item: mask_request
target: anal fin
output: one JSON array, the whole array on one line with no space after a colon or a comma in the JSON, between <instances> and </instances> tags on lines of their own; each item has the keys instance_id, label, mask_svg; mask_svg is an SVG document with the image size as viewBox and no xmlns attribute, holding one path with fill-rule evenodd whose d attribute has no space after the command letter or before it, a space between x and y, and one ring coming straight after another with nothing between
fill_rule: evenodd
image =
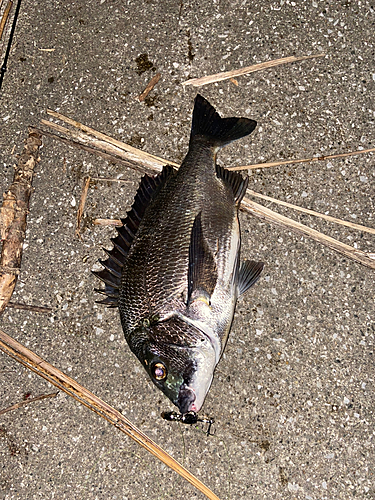
<instances>
[{"instance_id":1,"label":"anal fin","mask_svg":"<svg viewBox=\"0 0 375 500\"><path fill-rule=\"evenodd\" d=\"M259 278L264 266L264 262L248 261L244 261L240 267L238 281L239 295L243 294L257 282Z\"/></svg>"},{"instance_id":2,"label":"anal fin","mask_svg":"<svg viewBox=\"0 0 375 500\"><path fill-rule=\"evenodd\" d=\"M201 212L196 217L192 229L189 250L188 288L188 304L194 300L203 300L203 302L208 303L216 285L217 279L217 270L215 260L213 254L208 245L203 233L201 218Z\"/></svg>"}]
</instances>

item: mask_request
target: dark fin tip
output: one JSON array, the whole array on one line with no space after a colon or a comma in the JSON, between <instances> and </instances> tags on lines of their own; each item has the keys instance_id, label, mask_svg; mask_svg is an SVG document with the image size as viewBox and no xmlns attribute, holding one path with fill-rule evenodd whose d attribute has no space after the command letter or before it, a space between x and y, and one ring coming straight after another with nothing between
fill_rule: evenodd
<instances>
[{"instance_id":1,"label":"dark fin tip","mask_svg":"<svg viewBox=\"0 0 375 500\"><path fill-rule=\"evenodd\" d=\"M100 304L105 305L109 308L114 308L118 307L118 305L117 301L111 301L107 299L103 299L105 300L98 300L94 302Z\"/></svg>"},{"instance_id":2,"label":"dark fin tip","mask_svg":"<svg viewBox=\"0 0 375 500\"><path fill-rule=\"evenodd\" d=\"M120 285L121 279L115 276L106 269L104 269L100 271L92 271L92 273L107 285L111 287L112 288L118 289Z\"/></svg>"},{"instance_id":3,"label":"dark fin tip","mask_svg":"<svg viewBox=\"0 0 375 500\"><path fill-rule=\"evenodd\" d=\"M264 262L248 261L244 261L241 265L239 272L238 286L239 288L239 295L243 294L258 281L259 278L264 266Z\"/></svg>"},{"instance_id":4,"label":"dark fin tip","mask_svg":"<svg viewBox=\"0 0 375 500\"><path fill-rule=\"evenodd\" d=\"M230 186L233 192L235 202L239 205L246 193L246 190L248 186L249 179L248 176L244 177L238 172L233 172L226 169L216 164L216 171L217 177L223 180L226 184Z\"/></svg>"},{"instance_id":5,"label":"dark fin tip","mask_svg":"<svg viewBox=\"0 0 375 500\"><path fill-rule=\"evenodd\" d=\"M103 295L107 295L105 299L94 301L97 303L101 304L106 305L111 308L119 307L118 306L118 290L114 290L114 291L113 295L109 295L108 286L107 288L107 285L105 289L93 289L96 290L94 291Z\"/></svg>"},{"instance_id":6,"label":"dark fin tip","mask_svg":"<svg viewBox=\"0 0 375 500\"><path fill-rule=\"evenodd\" d=\"M221 147L232 142L248 135L254 130L257 124L256 121L246 118L221 118L212 105L204 98L199 93L196 97L193 113L190 142L197 136L202 136L215 146Z\"/></svg>"}]
</instances>

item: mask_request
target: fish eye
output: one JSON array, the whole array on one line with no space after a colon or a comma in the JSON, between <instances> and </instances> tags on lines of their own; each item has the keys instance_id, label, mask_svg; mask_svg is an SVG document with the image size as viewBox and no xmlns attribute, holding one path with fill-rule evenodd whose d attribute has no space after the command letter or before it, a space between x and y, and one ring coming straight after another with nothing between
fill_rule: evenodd
<instances>
[{"instance_id":1,"label":"fish eye","mask_svg":"<svg viewBox=\"0 0 375 500\"><path fill-rule=\"evenodd\" d=\"M154 364L151 370L152 375L155 379L156 380L161 381L166 379L167 375L167 370L166 366L162 363L160 362L158 362Z\"/></svg>"}]
</instances>

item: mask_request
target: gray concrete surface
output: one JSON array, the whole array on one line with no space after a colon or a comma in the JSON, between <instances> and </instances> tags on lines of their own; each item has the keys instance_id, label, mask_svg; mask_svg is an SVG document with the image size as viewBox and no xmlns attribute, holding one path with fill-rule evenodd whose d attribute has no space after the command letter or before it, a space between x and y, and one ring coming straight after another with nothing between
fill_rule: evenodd
<instances>
[{"instance_id":1,"label":"gray concrete surface","mask_svg":"<svg viewBox=\"0 0 375 500\"><path fill-rule=\"evenodd\" d=\"M163 421L158 414L172 406L151 384L124 341L117 313L95 304L97 283L90 272L114 231L92 226L92 217L122 217L131 204L141 175L46 138L35 178L22 269L14 300L53 307L53 314L46 315L8 309L1 319L1 328L116 407L217 493L221 499L375 499L374 474L374 272L309 240L246 215L242 215L243 257L264 260L267 266L260 282L239 304L230 338L203 410L216 418L215 435L207 437L201 427L191 428ZM260 122L255 134L221 152L220 163L228 165L331 154L374 145L375 86L374 3L369 1L283 1L123 2L118 0L41 2L25 0L22 7L0 105L1 190L11 182L13 167L30 124L37 125L50 107L112 136L169 159L180 162L186 152L195 89L180 86L185 79L290 55L305 55L323 51L327 57L289 65L239 78L237 86L227 81L200 89L224 116L245 115ZM201 494L100 418L61 393L56 399L45 400L0 416L0 499L163 499L202 498ZM361 156L252 172L250 188L331 215L374 227L375 156ZM53 391L51 386L2 354L0 358L0 409L20 401L27 392L34 396ZM277 210L365 251L374 251L374 237L280 208ZM129 183L91 186L85 211L82 241L74 237L75 216L84 175L125 176ZM141 73L135 59L145 53L162 77L146 104L134 100L155 72L152 68Z\"/></svg>"}]
</instances>

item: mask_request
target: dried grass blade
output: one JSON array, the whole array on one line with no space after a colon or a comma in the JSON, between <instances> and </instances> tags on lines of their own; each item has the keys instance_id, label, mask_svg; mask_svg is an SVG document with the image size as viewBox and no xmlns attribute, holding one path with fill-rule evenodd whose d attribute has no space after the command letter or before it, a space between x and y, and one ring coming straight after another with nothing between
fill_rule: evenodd
<instances>
[{"instance_id":1,"label":"dried grass blade","mask_svg":"<svg viewBox=\"0 0 375 500\"><path fill-rule=\"evenodd\" d=\"M195 87L201 86L229 79L254 72L262 70L284 64L315 58L322 57L326 54L315 54L317 55L303 56L299 57L291 56L279 59L268 61L243 68L215 74L199 78L191 79L182 83L183 86L191 85Z\"/></svg>"},{"instance_id":2,"label":"dried grass blade","mask_svg":"<svg viewBox=\"0 0 375 500\"><path fill-rule=\"evenodd\" d=\"M87 195L90 183L90 176L88 176L88 177L84 179L84 182L82 191L80 201L77 212L76 228L75 233L77 237L80 237L80 227L85 205L87 197Z\"/></svg>"},{"instance_id":3,"label":"dried grass blade","mask_svg":"<svg viewBox=\"0 0 375 500\"><path fill-rule=\"evenodd\" d=\"M89 391L83 386L31 351L4 332L0 330L0 349L14 359L66 393L91 410L104 418L117 428L126 434L194 486L211 500L219 500L217 496L207 487L147 436L137 428L124 416L119 412Z\"/></svg>"},{"instance_id":4,"label":"dried grass blade","mask_svg":"<svg viewBox=\"0 0 375 500\"><path fill-rule=\"evenodd\" d=\"M264 163L248 165L244 166L232 167L228 167L228 170L236 171L254 169L267 168L277 166L310 162L319 161L330 159L345 157L373 152L375 152L375 148L366 149L350 152L331 155L328 155L303 159L288 160L284 160L273 162Z\"/></svg>"},{"instance_id":5,"label":"dried grass blade","mask_svg":"<svg viewBox=\"0 0 375 500\"><path fill-rule=\"evenodd\" d=\"M7 412L15 410L23 406L26 406L33 402L34 402L49 398L53 398L57 396L58 392L47 394L46 394L35 397L25 400L22 401L2 410L0 410L0 415L7 413Z\"/></svg>"},{"instance_id":6,"label":"dried grass blade","mask_svg":"<svg viewBox=\"0 0 375 500\"><path fill-rule=\"evenodd\" d=\"M370 268L375 269L375 253L365 253L319 232L300 223L275 212L246 198L242 200L241 208L249 213L269 222L274 223L309 237L318 242L344 255L349 258L362 264Z\"/></svg>"},{"instance_id":7,"label":"dried grass blade","mask_svg":"<svg viewBox=\"0 0 375 500\"><path fill-rule=\"evenodd\" d=\"M264 195L260 194L248 189L246 194L287 207L304 213L325 219L325 220L339 224L347 227L365 232L372 234L375 234L375 229L340 219L308 209L298 206Z\"/></svg>"}]
</instances>

